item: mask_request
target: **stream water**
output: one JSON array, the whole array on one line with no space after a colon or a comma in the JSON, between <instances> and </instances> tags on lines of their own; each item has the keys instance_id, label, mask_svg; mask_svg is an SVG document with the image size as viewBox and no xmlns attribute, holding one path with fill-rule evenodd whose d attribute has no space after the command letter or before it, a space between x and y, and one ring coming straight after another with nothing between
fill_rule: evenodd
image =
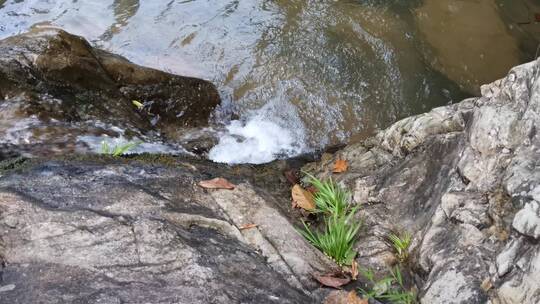
<instances>
[{"instance_id":1,"label":"stream water","mask_svg":"<svg viewBox=\"0 0 540 304\"><path fill-rule=\"evenodd\" d=\"M37 24L54 25L86 38L97 46L125 56L136 63L176 73L210 80L219 88L223 103L212 118L211 125L221 133L219 144L210 151L210 158L216 161L234 163L248 162L260 163L333 145L361 139L403 117L453 102L478 93L478 85L503 77L511 66L534 59L537 43L537 29L534 18L538 1L526 0L356 0L317 1L313 0L154 0L150 1L128 0L4 0L0 0L0 38L20 33Z\"/></svg>"}]
</instances>

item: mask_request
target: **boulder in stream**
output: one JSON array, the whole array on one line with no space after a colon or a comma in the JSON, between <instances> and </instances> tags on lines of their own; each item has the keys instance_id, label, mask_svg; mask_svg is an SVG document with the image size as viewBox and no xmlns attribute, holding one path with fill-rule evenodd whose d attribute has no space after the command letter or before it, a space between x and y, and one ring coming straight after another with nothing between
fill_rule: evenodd
<instances>
[{"instance_id":1,"label":"boulder in stream","mask_svg":"<svg viewBox=\"0 0 540 304\"><path fill-rule=\"evenodd\" d=\"M74 150L83 151L88 149L93 140L98 143L102 136L133 138L143 141L176 143L189 130L207 126L210 114L220 102L220 97L214 85L207 81L188 77L179 76L133 64L124 58L93 47L85 39L54 28L34 28L27 33L0 40L0 132L2 136L0 144L15 146L19 149L26 147L29 153L38 155L61 154Z\"/></svg>"}]
</instances>

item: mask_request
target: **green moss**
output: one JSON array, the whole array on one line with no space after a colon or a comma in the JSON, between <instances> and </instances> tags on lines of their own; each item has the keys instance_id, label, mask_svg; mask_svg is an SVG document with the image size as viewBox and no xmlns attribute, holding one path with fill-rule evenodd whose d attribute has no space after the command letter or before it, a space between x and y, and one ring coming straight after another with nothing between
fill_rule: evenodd
<instances>
[{"instance_id":1,"label":"green moss","mask_svg":"<svg viewBox=\"0 0 540 304\"><path fill-rule=\"evenodd\" d=\"M0 174L2 173L6 173L12 171L23 170L21 169L27 168L31 166L33 162L29 159L24 157L17 157L15 158L11 158L6 160L0 161Z\"/></svg>"},{"instance_id":2,"label":"green moss","mask_svg":"<svg viewBox=\"0 0 540 304\"><path fill-rule=\"evenodd\" d=\"M179 165L179 161L178 157L172 155L166 154L158 154L145 153L124 157L123 159L127 161L134 161L145 164L155 164L162 165L170 167L175 167Z\"/></svg>"}]
</instances>

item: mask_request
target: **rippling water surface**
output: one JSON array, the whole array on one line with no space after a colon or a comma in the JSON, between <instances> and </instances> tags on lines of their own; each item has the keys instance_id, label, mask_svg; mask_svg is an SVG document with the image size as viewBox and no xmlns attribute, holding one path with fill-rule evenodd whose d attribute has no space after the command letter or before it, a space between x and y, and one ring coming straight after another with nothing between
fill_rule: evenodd
<instances>
[{"instance_id":1,"label":"rippling water surface","mask_svg":"<svg viewBox=\"0 0 540 304\"><path fill-rule=\"evenodd\" d=\"M216 112L211 124L222 131L220 143L209 154L213 160L227 162L264 162L283 155L292 155L331 145L360 139L400 118L455 101L478 92L478 84L494 80L504 75L510 66L532 59L535 45L533 13L535 1L455 0L394 1L390 0L339 1L279 0L268 1L194 0L179 1L171 0L86 0L82 1L38 0L0 0L0 38L23 32L33 25L45 24L57 26L84 37L96 45L124 56L137 63L181 74L207 79L218 85L224 104Z\"/></svg>"}]
</instances>

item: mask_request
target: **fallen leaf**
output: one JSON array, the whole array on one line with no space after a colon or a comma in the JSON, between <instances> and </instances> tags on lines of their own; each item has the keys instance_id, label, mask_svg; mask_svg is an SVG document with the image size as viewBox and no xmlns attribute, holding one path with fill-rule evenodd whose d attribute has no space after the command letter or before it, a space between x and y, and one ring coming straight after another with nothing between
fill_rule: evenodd
<instances>
[{"instance_id":1,"label":"fallen leaf","mask_svg":"<svg viewBox=\"0 0 540 304\"><path fill-rule=\"evenodd\" d=\"M137 108L138 109L140 110L144 108L144 105L140 102L136 100L132 100L133 106L134 104Z\"/></svg>"},{"instance_id":2,"label":"fallen leaf","mask_svg":"<svg viewBox=\"0 0 540 304\"><path fill-rule=\"evenodd\" d=\"M358 271L358 265L356 261L356 260L353 259L351 267L351 276L352 280L357 280L359 272Z\"/></svg>"},{"instance_id":3,"label":"fallen leaf","mask_svg":"<svg viewBox=\"0 0 540 304\"><path fill-rule=\"evenodd\" d=\"M292 187L291 193L293 201L293 206L299 207L309 211L315 209L314 197L311 193L303 189L300 185L297 184Z\"/></svg>"},{"instance_id":4,"label":"fallen leaf","mask_svg":"<svg viewBox=\"0 0 540 304\"><path fill-rule=\"evenodd\" d=\"M334 164L333 173L341 173L346 172L348 168L348 164L346 160L341 159L337 159L335 163Z\"/></svg>"},{"instance_id":5,"label":"fallen leaf","mask_svg":"<svg viewBox=\"0 0 540 304\"><path fill-rule=\"evenodd\" d=\"M299 178L297 172L294 170L288 170L284 172L284 175L289 183L292 185L294 185L298 183L299 182Z\"/></svg>"},{"instance_id":6,"label":"fallen leaf","mask_svg":"<svg viewBox=\"0 0 540 304\"><path fill-rule=\"evenodd\" d=\"M347 300L346 303L349 304L369 304L368 299L365 299L359 298L356 292L356 291L353 290L349 292L347 296Z\"/></svg>"},{"instance_id":7,"label":"fallen leaf","mask_svg":"<svg viewBox=\"0 0 540 304\"><path fill-rule=\"evenodd\" d=\"M239 226L239 229L242 230L254 228L259 226L256 224L250 223L252 224L246 224Z\"/></svg>"},{"instance_id":8,"label":"fallen leaf","mask_svg":"<svg viewBox=\"0 0 540 304\"><path fill-rule=\"evenodd\" d=\"M490 278L486 278L481 284L481 288L486 292L490 290L493 286L493 285Z\"/></svg>"},{"instance_id":9,"label":"fallen leaf","mask_svg":"<svg viewBox=\"0 0 540 304\"><path fill-rule=\"evenodd\" d=\"M329 293L329 294L324 301L323 304L369 304L368 299L363 299L358 296L356 292L356 291L353 290L349 292L342 290L335 290Z\"/></svg>"},{"instance_id":10,"label":"fallen leaf","mask_svg":"<svg viewBox=\"0 0 540 304\"><path fill-rule=\"evenodd\" d=\"M324 304L346 304L347 292L346 292L342 290L332 290L325 299L323 303Z\"/></svg>"},{"instance_id":11,"label":"fallen leaf","mask_svg":"<svg viewBox=\"0 0 540 304\"><path fill-rule=\"evenodd\" d=\"M197 184L201 187L207 189L226 189L231 190L235 188L235 185L231 183L227 180L223 178L219 177L214 179L201 181Z\"/></svg>"},{"instance_id":12,"label":"fallen leaf","mask_svg":"<svg viewBox=\"0 0 540 304\"><path fill-rule=\"evenodd\" d=\"M334 288L338 289L342 286L347 284L351 281L350 278L346 277L337 277L336 274L331 274L323 275L313 274L314 278L320 283L325 286Z\"/></svg>"}]
</instances>

